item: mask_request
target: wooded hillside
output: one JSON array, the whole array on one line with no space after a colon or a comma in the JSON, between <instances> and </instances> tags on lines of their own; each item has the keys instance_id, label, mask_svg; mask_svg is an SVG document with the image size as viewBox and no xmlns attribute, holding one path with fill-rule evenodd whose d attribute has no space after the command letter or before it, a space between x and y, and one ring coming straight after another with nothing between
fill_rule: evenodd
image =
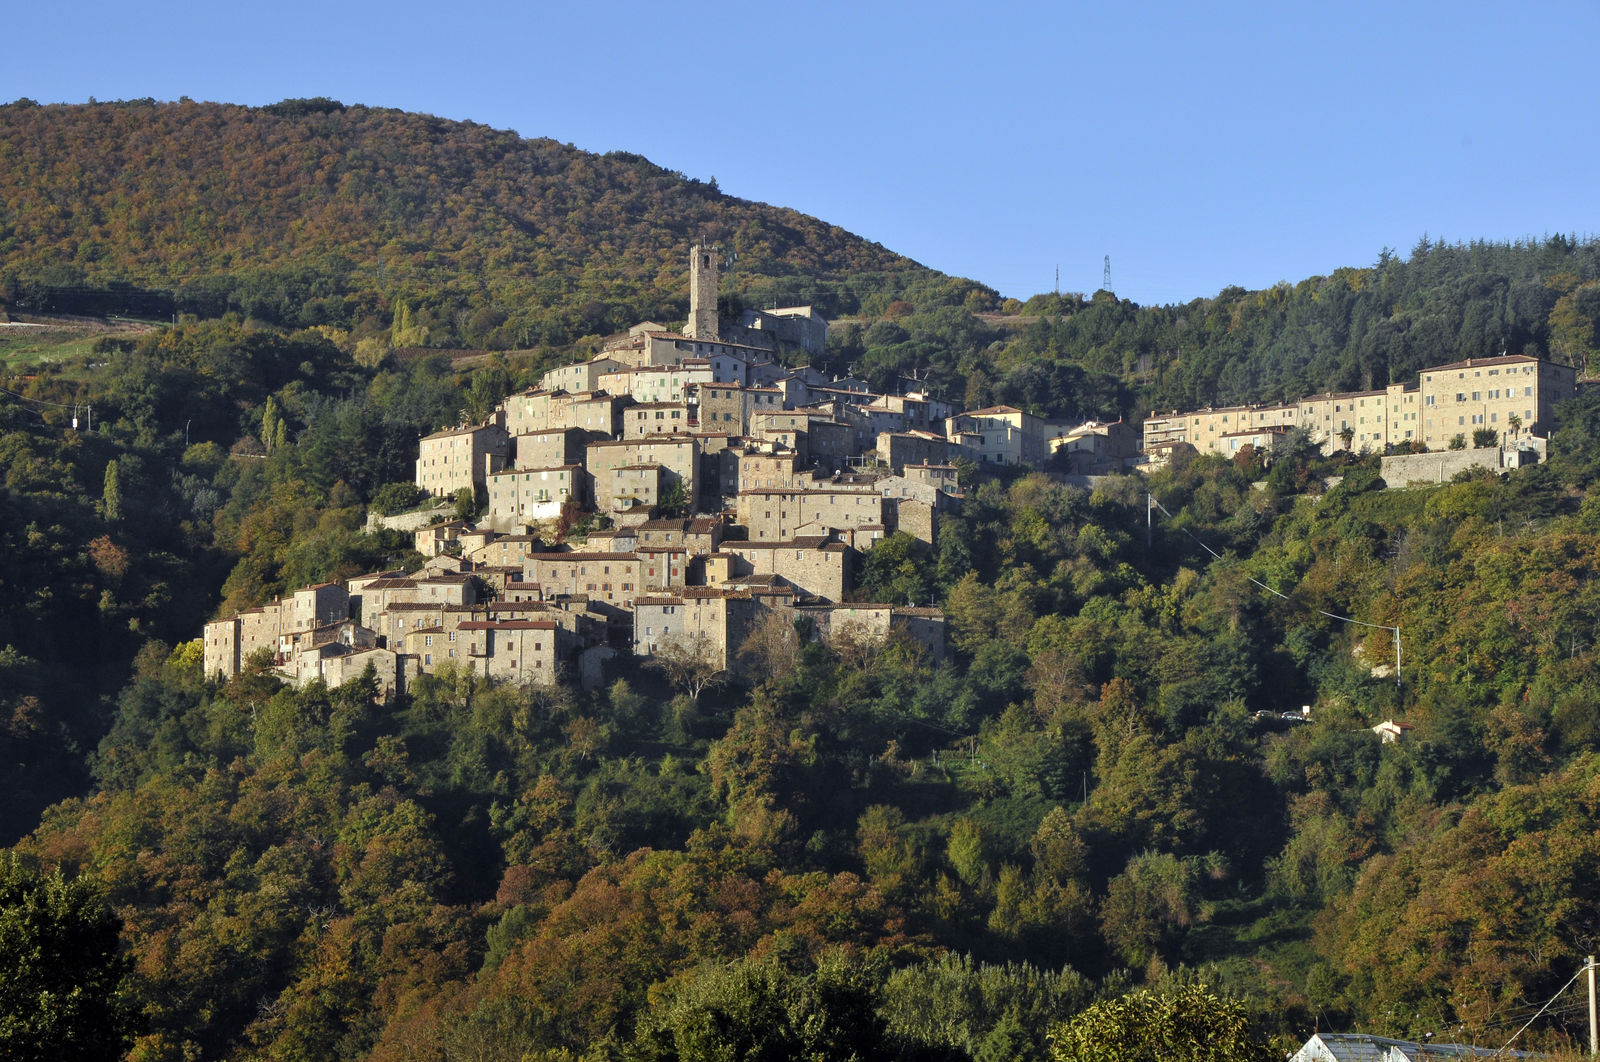
<instances>
[{"instance_id":1,"label":"wooded hillside","mask_svg":"<svg viewBox=\"0 0 1600 1062\"><path fill-rule=\"evenodd\" d=\"M959 398L1083 416L1381 383L1428 364L1510 347L1584 365L1599 345L1600 245L1558 237L1524 245L1435 246L1259 293L1232 289L1180 307L1139 308L1106 292L1001 305L987 288L931 273L802 216L732 200L643 163L426 118L309 101L256 110L187 103L0 108L5 299L146 298L111 281L170 286L188 319L140 334L109 334L0 387L0 787L7 793L1 931L27 896L64 898L57 922L107 936L119 919L127 966L79 949L108 997L103 1040L145 1062L203 1059L678 1059L728 1057L1044 1060L1050 1030L1142 985L1241 1015L1283 1049L1319 1026L1500 1044L1562 986L1600 938L1600 602L1594 578L1600 547L1600 396L1580 388L1545 466L1405 491L1382 489L1376 457L1322 455L1296 434L1275 452L1204 458L1083 490L1037 469L964 470L965 499L926 549L893 535L861 557L863 594L938 604L949 619L952 659L935 665L914 646L764 640L759 682L691 690L626 660L603 688L508 687L451 669L386 702L371 680L291 690L258 666L225 683L201 675L202 620L308 583L420 561L403 536L361 533L368 504L409 480L418 436L525 385L577 338L682 306L682 250L698 226L739 250L747 291L815 272L832 309L862 314L836 331L830 358L884 384L907 372ZM545 348L459 372L444 355L394 349L447 342ZM1570 1044L1583 1015L1563 1002L1530 1032L1538 1044ZM1389 673L1394 625L1404 630L1403 686ZM1406 721L1406 741L1382 745L1373 724ZM1146 531L1146 490L1171 513ZM1012 329L985 310L1037 318ZM92 402L95 431L71 423Z\"/></svg>"}]
</instances>

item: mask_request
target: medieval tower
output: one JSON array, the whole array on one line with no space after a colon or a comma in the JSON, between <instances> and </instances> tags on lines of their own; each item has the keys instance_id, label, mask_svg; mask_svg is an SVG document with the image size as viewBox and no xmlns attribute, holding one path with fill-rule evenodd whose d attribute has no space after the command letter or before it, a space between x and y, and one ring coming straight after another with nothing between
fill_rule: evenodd
<instances>
[{"instance_id":1,"label":"medieval tower","mask_svg":"<svg viewBox=\"0 0 1600 1062\"><path fill-rule=\"evenodd\" d=\"M716 251L696 243L691 249L690 294L690 310L685 335L690 338L713 341L719 340L718 293L719 276Z\"/></svg>"}]
</instances>

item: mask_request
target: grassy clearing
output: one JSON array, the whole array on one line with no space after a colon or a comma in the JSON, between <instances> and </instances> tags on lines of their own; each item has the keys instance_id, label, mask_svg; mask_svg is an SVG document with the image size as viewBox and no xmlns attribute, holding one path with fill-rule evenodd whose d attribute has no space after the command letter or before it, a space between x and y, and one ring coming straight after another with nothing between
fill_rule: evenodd
<instances>
[{"instance_id":1,"label":"grassy clearing","mask_svg":"<svg viewBox=\"0 0 1600 1062\"><path fill-rule=\"evenodd\" d=\"M43 364L54 362L61 363L88 356L99 333L86 330L11 325L0 327L0 366L11 372L29 372Z\"/></svg>"},{"instance_id":2,"label":"grassy clearing","mask_svg":"<svg viewBox=\"0 0 1600 1062\"><path fill-rule=\"evenodd\" d=\"M54 322L45 319L37 322L0 323L0 371L18 374L30 373L45 365L82 366L88 362L96 341L108 335L135 337L150 330L150 325L137 322L98 323L75 320L68 322Z\"/></svg>"}]
</instances>

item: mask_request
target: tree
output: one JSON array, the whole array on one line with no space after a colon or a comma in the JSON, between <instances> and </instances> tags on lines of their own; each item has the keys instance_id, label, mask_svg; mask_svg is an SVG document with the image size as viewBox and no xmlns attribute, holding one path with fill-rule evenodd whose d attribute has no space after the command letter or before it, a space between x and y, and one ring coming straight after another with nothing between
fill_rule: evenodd
<instances>
[{"instance_id":1,"label":"tree","mask_svg":"<svg viewBox=\"0 0 1600 1062\"><path fill-rule=\"evenodd\" d=\"M137 1019L122 985L132 961L117 952L122 921L106 906L97 887L85 879L67 880L58 869L47 877L23 866L14 855L0 860L0 1056L15 1062L69 1058L81 1060L120 1059L131 1043Z\"/></svg>"},{"instance_id":2,"label":"tree","mask_svg":"<svg viewBox=\"0 0 1600 1062\"><path fill-rule=\"evenodd\" d=\"M668 1000L645 1014L633 1047L635 1058L664 1062L718 1062L735 1059L811 1059L835 1062L881 1058L888 1055L885 1022L875 1012L877 972L857 958L831 951L823 955L815 970L791 971L774 957L701 967L680 980Z\"/></svg>"},{"instance_id":3,"label":"tree","mask_svg":"<svg viewBox=\"0 0 1600 1062\"><path fill-rule=\"evenodd\" d=\"M685 639L675 639L658 646L653 650L649 665L656 668L675 686L696 701L705 690L726 680L727 673L710 638L702 632Z\"/></svg>"},{"instance_id":4,"label":"tree","mask_svg":"<svg viewBox=\"0 0 1600 1062\"><path fill-rule=\"evenodd\" d=\"M1473 433L1473 447L1478 448L1485 448L1495 446L1498 441L1498 434L1493 428L1476 428Z\"/></svg>"},{"instance_id":5,"label":"tree","mask_svg":"<svg viewBox=\"0 0 1600 1062\"><path fill-rule=\"evenodd\" d=\"M1053 1062L1264 1062L1272 1056L1265 1042L1253 1035L1244 1003L1218 996L1204 985L1192 984L1167 993L1145 990L1095 1004L1051 1033Z\"/></svg>"},{"instance_id":6,"label":"tree","mask_svg":"<svg viewBox=\"0 0 1600 1062\"><path fill-rule=\"evenodd\" d=\"M114 459L107 464L103 482L102 513L107 522L114 523L121 519L122 503L121 497L122 493L118 462Z\"/></svg>"}]
</instances>

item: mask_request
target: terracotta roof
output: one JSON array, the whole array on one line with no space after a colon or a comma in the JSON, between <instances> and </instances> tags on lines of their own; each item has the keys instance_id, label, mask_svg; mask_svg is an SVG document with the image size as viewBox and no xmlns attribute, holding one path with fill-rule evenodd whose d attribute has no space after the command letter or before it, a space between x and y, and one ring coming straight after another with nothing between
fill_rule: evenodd
<instances>
[{"instance_id":1,"label":"terracotta roof","mask_svg":"<svg viewBox=\"0 0 1600 1062\"><path fill-rule=\"evenodd\" d=\"M467 630L552 630L557 628L557 624L553 621L509 620L497 620L493 621L474 621L462 624L460 629Z\"/></svg>"},{"instance_id":2,"label":"terracotta roof","mask_svg":"<svg viewBox=\"0 0 1600 1062\"><path fill-rule=\"evenodd\" d=\"M1510 364L1538 363L1542 360L1522 353L1518 355L1508 355L1486 358L1470 358L1464 361L1429 367L1419 370L1423 373L1469 368L1489 367Z\"/></svg>"}]
</instances>

